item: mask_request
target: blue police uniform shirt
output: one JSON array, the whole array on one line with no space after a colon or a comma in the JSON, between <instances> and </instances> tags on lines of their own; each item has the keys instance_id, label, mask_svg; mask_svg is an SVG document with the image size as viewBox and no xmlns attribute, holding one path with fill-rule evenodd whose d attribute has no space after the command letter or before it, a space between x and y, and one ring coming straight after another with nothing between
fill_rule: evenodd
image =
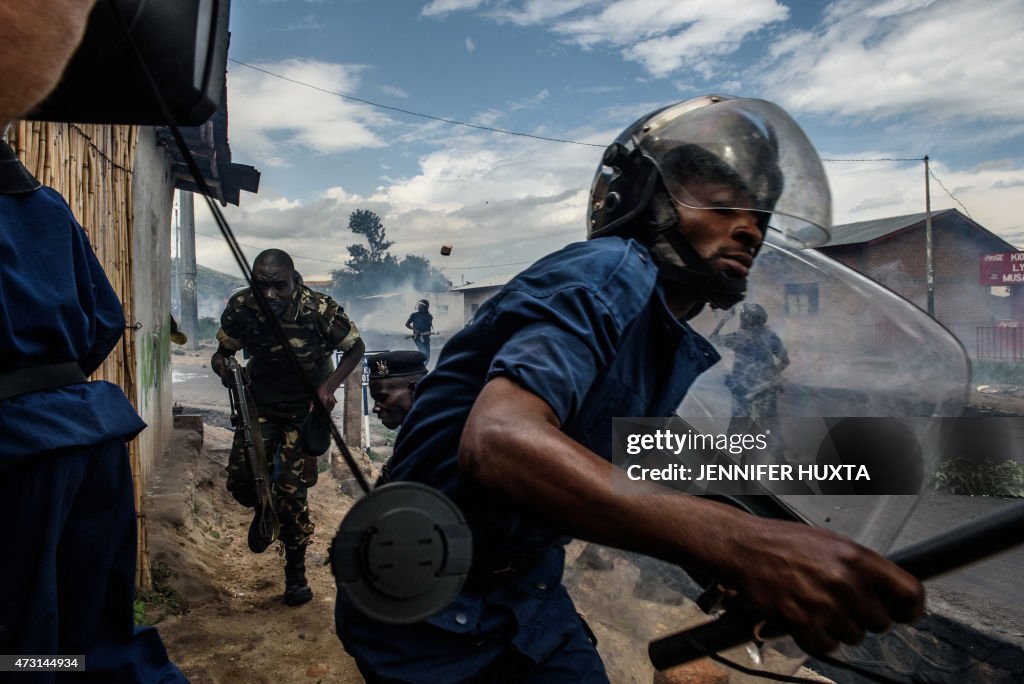
<instances>
[{"instance_id":1,"label":"blue police uniform shirt","mask_svg":"<svg viewBox=\"0 0 1024 684\"><path fill-rule=\"evenodd\" d=\"M78 361L86 375L93 373L116 345L124 331L125 321L122 307L93 252L85 234L62 197L51 188L40 186L28 191L0 195L0 373L38 365ZM0 472L35 454L69 447L94 445L116 438L130 438L146 426L120 388L111 383L98 381L20 395L0 401Z\"/></svg>"},{"instance_id":2,"label":"blue police uniform shirt","mask_svg":"<svg viewBox=\"0 0 1024 684\"><path fill-rule=\"evenodd\" d=\"M610 460L612 417L672 415L695 378L719 359L717 352L685 322L675 319L667 306L656 266L646 248L635 241L609 237L570 245L530 266L481 307L470 325L447 342L435 369L418 384L415 401L402 427L387 471L390 481L413 480L438 488L459 504L474 534L474 572L516 554L528 554L538 560L503 586L479 594L465 589L451 606L426 622L455 633L488 631L486 603L500 604L512 610L520 627L512 642L520 651L539 660L560 636L538 626L537 616L544 613L544 624L572 623L576 613L561 584L566 538L548 527L544 521L458 475L458 444L468 413L483 386L494 377L506 377L545 400L559 418L564 434ZM359 618L349 611L347 648L372 663L374 640L360 638Z\"/></svg>"}]
</instances>

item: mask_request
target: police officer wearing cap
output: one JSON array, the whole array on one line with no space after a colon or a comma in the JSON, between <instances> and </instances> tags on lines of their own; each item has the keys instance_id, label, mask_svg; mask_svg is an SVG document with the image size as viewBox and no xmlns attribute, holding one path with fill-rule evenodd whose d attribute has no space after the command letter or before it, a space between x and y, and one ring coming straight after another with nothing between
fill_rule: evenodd
<instances>
[{"instance_id":1,"label":"police officer wearing cap","mask_svg":"<svg viewBox=\"0 0 1024 684\"><path fill-rule=\"evenodd\" d=\"M373 411L385 427L394 430L400 427L411 407L418 382L427 374L426 358L421 352L401 350L384 352L365 357L369 372L368 390L374 402Z\"/></svg>"}]
</instances>

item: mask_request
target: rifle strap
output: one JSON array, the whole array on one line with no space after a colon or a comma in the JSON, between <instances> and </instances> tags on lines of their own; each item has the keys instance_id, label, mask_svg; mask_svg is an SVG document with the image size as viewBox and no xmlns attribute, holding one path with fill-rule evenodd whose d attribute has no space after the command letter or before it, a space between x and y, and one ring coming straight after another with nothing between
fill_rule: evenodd
<instances>
[{"instance_id":1,"label":"rifle strap","mask_svg":"<svg viewBox=\"0 0 1024 684\"><path fill-rule=\"evenodd\" d=\"M19 395L62 387L87 382L87 378L76 360L62 363L41 365L8 371L0 374L0 401Z\"/></svg>"}]
</instances>

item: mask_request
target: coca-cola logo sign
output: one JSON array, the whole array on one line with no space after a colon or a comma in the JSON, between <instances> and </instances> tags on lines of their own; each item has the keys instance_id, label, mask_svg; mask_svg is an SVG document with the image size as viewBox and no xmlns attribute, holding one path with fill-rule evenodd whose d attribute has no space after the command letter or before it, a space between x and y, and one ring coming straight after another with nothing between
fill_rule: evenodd
<instances>
[{"instance_id":1,"label":"coca-cola logo sign","mask_svg":"<svg viewBox=\"0 0 1024 684\"><path fill-rule=\"evenodd\" d=\"M997 253L980 255L979 281L980 285L992 286L1024 284L1024 251Z\"/></svg>"}]
</instances>

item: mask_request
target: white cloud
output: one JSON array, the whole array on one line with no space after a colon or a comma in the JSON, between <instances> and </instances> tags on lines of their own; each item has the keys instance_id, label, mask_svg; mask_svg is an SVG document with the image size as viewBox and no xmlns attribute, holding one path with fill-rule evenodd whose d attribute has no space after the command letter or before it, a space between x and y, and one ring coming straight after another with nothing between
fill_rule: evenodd
<instances>
[{"instance_id":1,"label":"white cloud","mask_svg":"<svg viewBox=\"0 0 1024 684\"><path fill-rule=\"evenodd\" d=\"M299 31L318 30L323 28L327 25L319 20L317 15L309 14L287 25L284 29L286 31Z\"/></svg>"},{"instance_id":2,"label":"white cloud","mask_svg":"<svg viewBox=\"0 0 1024 684\"><path fill-rule=\"evenodd\" d=\"M513 111L524 109L531 109L540 106L550 95L549 91L546 88L535 95L529 98L515 102L509 104L509 109Z\"/></svg>"},{"instance_id":3,"label":"white cloud","mask_svg":"<svg viewBox=\"0 0 1024 684\"><path fill-rule=\"evenodd\" d=\"M592 6L599 6L607 4L607 0L526 0L518 7L513 4L503 5L490 14L502 21L507 21L520 26L528 26L548 24L553 20Z\"/></svg>"},{"instance_id":4,"label":"white cloud","mask_svg":"<svg viewBox=\"0 0 1024 684\"><path fill-rule=\"evenodd\" d=\"M876 18L882 18L901 14L928 7L933 4L936 0L883 0L865 11L865 15Z\"/></svg>"},{"instance_id":5,"label":"white cloud","mask_svg":"<svg viewBox=\"0 0 1024 684\"><path fill-rule=\"evenodd\" d=\"M924 163L858 162L825 163L833 193L834 223L839 224L925 211ZM952 168L931 159L930 168L934 175L929 184L933 211L954 208L967 213L978 223L995 233L1006 237L1019 228L1020 186L1024 185L1024 164L1019 159L990 162L970 168ZM873 158L894 156L889 151L864 150L849 154L850 158ZM943 189L943 185L951 191L953 198Z\"/></svg>"},{"instance_id":6,"label":"white cloud","mask_svg":"<svg viewBox=\"0 0 1024 684\"><path fill-rule=\"evenodd\" d=\"M256 195L246 202L246 208L250 211L254 212L268 210L272 210L279 211L298 208L302 205L299 201L283 197L279 197Z\"/></svg>"},{"instance_id":7,"label":"white cloud","mask_svg":"<svg viewBox=\"0 0 1024 684\"><path fill-rule=\"evenodd\" d=\"M476 52L476 47L475 43L472 38L468 37L465 40L465 44L467 52L472 54Z\"/></svg>"},{"instance_id":8,"label":"white cloud","mask_svg":"<svg viewBox=\"0 0 1024 684\"><path fill-rule=\"evenodd\" d=\"M383 93L390 96L403 99L408 99L409 97L408 93L404 90L396 86L388 85L380 85L376 87Z\"/></svg>"},{"instance_id":9,"label":"white cloud","mask_svg":"<svg viewBox=\"0 0 1024 684\"><path fill-rule=\"evenodd\" d=\"M296 147L319 154L326 154L384 145L373 129L389 124L389 119L371 107L311 88L297 87L295 83L241 66L234 66L229 73L230 139L235 150L245 150L246 156L258 164L281 167L286 159L295 157ZM315 85L325 90L348 94L358 91L362 67L291 58L283 62L253 65L292 80Z\"/></svg>"},{"instance_id":10,"label":"white cloud","mask_svg":"<svg viewBox=\"0 0 1024 684\"><path fill-rule=\"evenodd\" d=\"M773 50L774 60L764 73L768 96L797 111L872 119L913 115L926 120L950 120L967 117L972 121L989 120L1020 121L1024 106L1024 4L1021 0L990 0L981 4L972 0L876 0L840 0L829 6L824 23L810 33L800 32L783 39Z\"/></svg>"},{"instance_id":11,"label":"white cloud","mask_svg":"<svg viewBox=\"0 0 1024 684\"><path fill-rule=\"evenodd\" d=\"M788 9L775 0L568 0L560 2L533 0L513 9L506 8L495 16L520 25L546 25L565 39L586 49L597 49L607 46L618 49L626 60L638 62L652 76L665 76L684 68L696 68L708 77L719 57L733 53L745 38L769 25L787 19Z\"/></svg>"},{"instance_id":12,"label":"white cloud","mask_svg":"<svg viewBox=\"0 0 1024 684\"><path fill-rule=\"evenodd\" d=\"M883 121L847 131L833 128L831 142L843 153L824 151L823 157L872 158L934 154L932 169L979 223L1001 235L1024 234L1019 217L1024 164L1010 149L999 154L1007 158L965 169L950 165L951 154L978 142L999 141L1024 132L1024 57L1019 47L1024 30L1024 0L990 0L986 4L957 0L840 0L827 6L821 26L787 32L766 46L760 72L718 69L744 41L787 18L788 10L775 0L531 0L498 4L489 16L549 31L586 49L617 50L653 74L674 75L679 82L714 72L719 89L739 95L762 82L765 95L795 112L844 124L847 118ZM507 137L435 121L393 121L375 109L232 65L230 88L232 148L247 162L268 168L311 151L322 154L383 145L383 128L395 154L365 173L387 173L375 190L359 194L338 185L303 203L287 197L247 198L228 214L244 242L342 262L348 257L344 247L358 240L347 231L348 215L355 209L371 209L383 218L395 255L418 254L473 280L516 268L454 270L532 260L584 235L587 192L601 149ZM833 189L836 224L924 211L921 163L826 163ZM259 66L329 90L357 95L366 68L304 60ZM554 136L607 143L624 124L666 102L609 101L607 109L588 112L590 128L584 132L560 132ZM506 105L506 112L484 108L467 119L483 126L501 127L508 111L544 100L546 89L533 98ZM485 11L480 0L434 0L421 13L438 17L461 10ZM936 210L960 206L932 182L932 206ZM322 277L331 266L296 260L308 278ZM437 257L438 246L447 243L456 246L452 257ZM466 114L430 113L464 121ZM963 123L985 122L964 134ZM869 142L854 142L861 133L870 135Z\"/></svg>"},{"instance_id":13,"label":"white cloud","mask_svg":"<svg viewBox=\"0 0 1024 684\"><path fill-rule=\"evenodd\" d=\"M482 0L433 0L425 6L421 12L421 16L439 16L457 11L470 10L476 9L482 4Z\"/></svg>"},{"instance_id":14,"label":"white cloud","mask_svg":"<svg viewBox=\"0 0 1024 684\"><path fill-rule=\"evenodd\" d=\"M569 242L585 238L586 196L601 150L568 144L552 149L551 144L471 131L453 137L449 130L447 146L419 157L417 170L407 177L389 179L370 195L359 195L339 186L325 189L317 199L303 203L284 197L245 198L242 207L229 207L226 212L241 241L258 249L278 247L297 255L344 262L347 258L346 246L361 240L347 231L348 216L356 209L370 209L383 219L395 256L410 254L425 255L435 266L452 269L448 275L459 281L459 267L473 266L473 279L511 270L507 267L479 268L492 265L534 260ZM199 258L204 265L234 272L228 252L211 248ZM323 277L334 265L295 261L306 278ZM451 259L437 256L441 244L454 244L457 250ZM216 232L208 218L196 213L204 232Z\"/></svg>"},{"instance_id":15,"label":"white cloud","mask_svg":"<svg viewBox=\"0 0 1024 684\"><path fill-rule=\"evenodd\" d=\"M484 10L484 14L498 21L525 27L540 26L555 32L568 42L590 50L608 47L619 50L625 59L637 62L652 76L665 76L685 68L694 68L708 77L720 58L735 51L747 37L789 16L789 9L777 0L524 0L520 2L499 3L495 9ZM485 5L478 0L435 0L422 11L423 15L437 15L462 10L478 10Z\"/></svg>"}]
</instances>

